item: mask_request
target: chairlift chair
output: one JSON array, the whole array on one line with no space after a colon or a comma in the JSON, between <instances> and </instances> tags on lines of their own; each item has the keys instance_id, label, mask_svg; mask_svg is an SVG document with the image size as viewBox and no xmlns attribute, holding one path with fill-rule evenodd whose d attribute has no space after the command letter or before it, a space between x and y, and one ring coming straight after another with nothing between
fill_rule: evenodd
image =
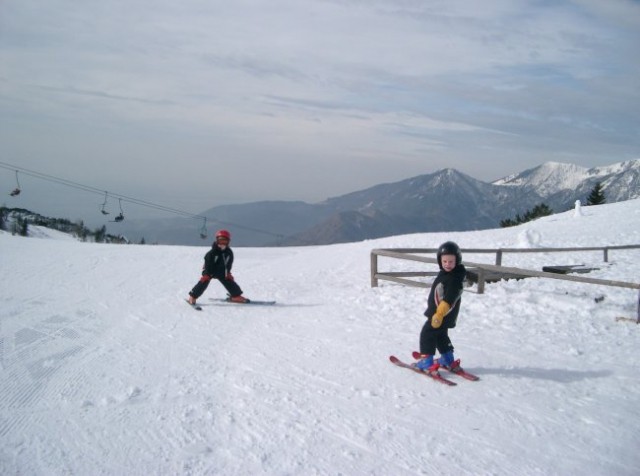
<instances>
[{"instance_id":1,"label":"chairlift chair","mask_svg":"<svg viewBox=\"0 0 640 476\"><path fill-rule=\"evenodd\" d=\"M18 172L16 169L16 180L17 186L9 195L13 197L18 196L21 192L21 190L18 176Z\"/></svg>"},{"instance_id":2,"label":"chairlift chair","mask_svg":"<svg viewBox=\"0 0 640 476\"><path fill-rule=\"evenodd\" d=\"M123 201L120 198L119 200L120 214L115 217L114 222L121 222L124 220L124 216L121 202Z\"/></svg>"},{"instance_id":3,"label":"chairlift chair","mask_svg":"<svg viewBox=\"0 0 640 476\"><path fill-rule=\"evenodd\" d=\"M202 228L200 230L200 238L202 239L206 239L207 237L206 218L204 216Z\"/></svg>"},{"instance_id":4,"label":"chairlift chair","mask_svg":"<svg viewBox=\"0 0 640 476\"><path fill-rule=\"evenodd\" d=\"M107 215L111 213L105 209L105 208L107 204L108 196L108 192L105 191L105 196L104 201L101 207L101 212L103 215Z\"/></svg>"}]
</instances>

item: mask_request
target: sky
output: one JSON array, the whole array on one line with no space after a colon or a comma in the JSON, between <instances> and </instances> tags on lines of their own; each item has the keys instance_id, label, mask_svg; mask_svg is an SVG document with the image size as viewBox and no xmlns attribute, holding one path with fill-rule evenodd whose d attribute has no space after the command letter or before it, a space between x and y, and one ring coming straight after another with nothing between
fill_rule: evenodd
<instances>
[{"instance_id":1,"label":"sky","mask_svg":"<svg viewBox=\"0 0 640 476\"><path fill-rule=\"evenodd\" d=\"M640 65L636 59L640 40L640 1L618 0L449 2L408 0L360 1L321 0L297 1L129 0L125 1L7 0L0 2L0 155L3 162L115 193L196 213L217 205L265 200L299 200L312 202L451 167L480 180L490 181L552 161L594 167L640 157ZM23 177L24 194L14 203L33 209L96 210L101 198ZM0 187L11 190L15 179L12 168L0 170Z\"/></svg>"},{"instance_id":2,"label":"sky","mask_svg":"<svg viewBox=\"0 0 640 476\"><path fill-rule=\"evenodd\" d=\"M373 248L435 248L449 239L461 245L463 263L494 263L495 254L474 254L468 249L586 247L640 244L640 199L557 213L516 227L468 232L417 234L328 246L235 249L234 276L248 298L278 301L270 306L230 304L212 300L224 297L224 287L214 281L199 299L203 311L194 311L184 300L198 279L206 247L87 244L51 230L31 226L29 239L0 232L0 475L203 476L208 475L491 476L587 475L592 476L637 476L640 465L640 413L638 289L537 278L488 283L480 295L475 284L464 289L456 328L449 332L457 359L481 380L473 382L443 372L458 385L451 388L389 363L390 354L412 363L424 319L428 289L382 281L373 289L370 283L370 253ZM593 271L571 276L640 284L640 249L609 250L606 263L602 251L503 253L502 265L540 271L544 265L579 264ZM436 265L380 257L379 272L436 271ZM431 278L408 278L426 285Z\"/></svg>"}]
</instances>

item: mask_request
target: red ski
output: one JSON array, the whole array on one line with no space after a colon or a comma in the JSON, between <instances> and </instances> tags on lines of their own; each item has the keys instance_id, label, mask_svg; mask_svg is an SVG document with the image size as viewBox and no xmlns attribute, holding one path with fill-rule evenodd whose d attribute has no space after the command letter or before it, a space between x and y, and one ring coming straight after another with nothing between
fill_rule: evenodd
<instances>
[{"instance_id":1,"label":"red ski","mask_svg":"<svg viewBox=\"0 0 640 476\"><path fill-rule=\"evenodd\" d=\"M443 377L438 373L434 373L432 374L425 372L410 364L403 362L393 355L389 357L390 361L397 366L409 369L415 372L430 378L436 381L444 384L450 386L456 386L456 383Z\"/></svg>"},{"instance_id":2,"label":"red ski","mask_svg":"<svg viewBox=\"0 0 640 476\"><path fill-rule=\"evenodd\" d=\"M468 380L473 381L477 381L481 379L479 377L466 371L460 367L449 368L441 366L440 369L444 369L450 372ZM419 352L413 351L412 355L414 359L418 360L422 358Z\"/></svg>"},{"instance_id":3,"label":"red ski","mask_svg":"<svg viewBox=\"0 0 640 476\"><path fill-rule=\"evenodd\" d=\"M244 302L236 302L232 301L229 297L225 298L209 298L210 301L233 304L240 304L263 305L275 305L277 301L273 300L248 300Z\"/></svg>"}]
</instances>

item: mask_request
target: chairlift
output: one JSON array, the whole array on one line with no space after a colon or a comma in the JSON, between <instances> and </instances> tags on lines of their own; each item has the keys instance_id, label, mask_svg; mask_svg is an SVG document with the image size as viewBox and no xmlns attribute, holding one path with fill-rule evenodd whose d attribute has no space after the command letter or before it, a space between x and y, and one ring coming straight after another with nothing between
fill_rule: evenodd
<instances>
[{"instance_id":1,"label":"chairlift","mask_svg":"<svg viewBox=\"0 0 640 476\"><path fill-rule=\"evenodd\" d=\"M10 194L10 196L14 197L19 195L21 192L21 190L18 176L18 172L16 169L16 180L17 186Z\"/></svg>"},{"instance_id":2,"label":"chairlift","mask_svg":"<svg viewBox=\"0 0 640 476\"><path fill-rule=\"evenodd\" d=\"M124 216L123 212L122 205L121 206L122 199L119 199L119 203L120 211L119 215L115 217L114 222L121 222L124 220Z\"/></svg>"},{"instance_id":3,"label":"chairlift","mask_svg":"<svg viewBox=\"0 0 640 476\"><path fill-rule=\"evenodd\" d=\"M105 209L105 208L107 204L108 196L108 192L105 191L105 194L104 201L101 207L101 212L103 215L107 215L111 213Z\"/></svg>"},{"instance_id":4,"label":"chairlift","mask_svg":"<svg viewBox=\"0 0 640 476\"><path fill-rule=\"evenodd\" d=\"M204 216L202 228L200 230L200 238L202 239L206 239L207 237L206 218Z\"/></svg>"}]
</instances>

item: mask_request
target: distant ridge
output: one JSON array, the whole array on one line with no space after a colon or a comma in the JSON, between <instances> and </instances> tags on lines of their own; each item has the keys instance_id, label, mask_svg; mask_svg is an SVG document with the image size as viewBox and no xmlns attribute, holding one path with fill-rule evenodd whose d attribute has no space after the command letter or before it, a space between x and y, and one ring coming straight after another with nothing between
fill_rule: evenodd
<instances>
[{"instance_id":1,"label":"distant ridge","mask_svg":"<svg viewBox=\"0 0 640 476\"><path fill-rule=\"evenodd\" d=\"M548 162L534 168L502 178L491 183L483 182L450 168L392 183L385 183L313 204L297 201L269 201L215 207L198 214L210 217L209 225L229 228L234 232L234 246L297 246L351 242L399 234L423 232L479 230L498 227L501 220L523 213L544 202L556 213L571 209L578 198L586 205L586 199L596 183L601 182L608 204L640 197L640 158L590 169L571 164ZM163 244L206 245L210 244L198 238L197 227L183 219L169 219L123 224L123 233L134 243L144 236L147 241Z\"/></svg>"}]
</instances>

